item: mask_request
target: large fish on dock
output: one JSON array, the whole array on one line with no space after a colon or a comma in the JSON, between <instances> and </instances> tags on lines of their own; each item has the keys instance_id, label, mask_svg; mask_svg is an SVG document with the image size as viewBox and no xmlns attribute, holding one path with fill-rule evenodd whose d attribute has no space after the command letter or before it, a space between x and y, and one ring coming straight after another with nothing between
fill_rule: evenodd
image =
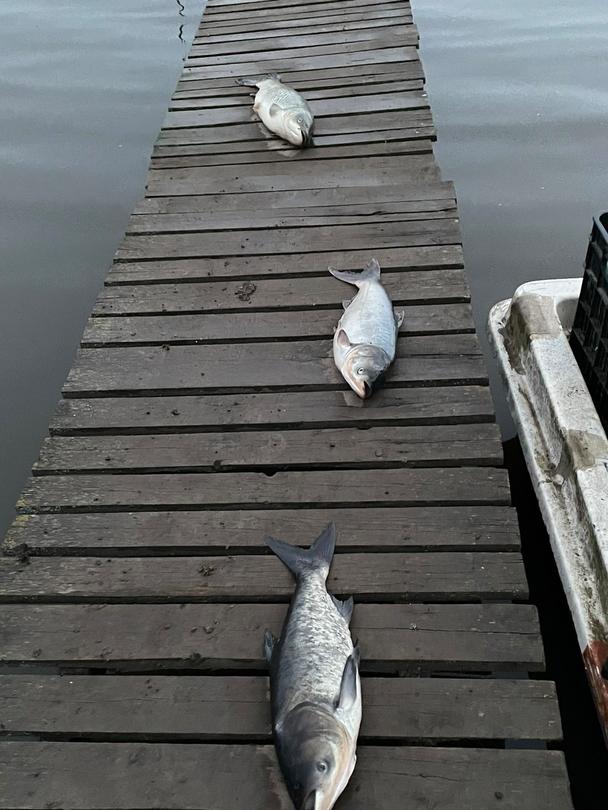
<instances>
[{"instance_id":1,"label":"large fish on dock","mask_svg":"<svg viewBox=\"0 0 608 810\"><path fill-rule=\"evenodd\" d=\"M358 287L358 292L352 300L343 302L344 312L336 328L333 343L333 349L335 364L349 385L360 398L368 398L378 386L395 357L398 331L404 320L404 313L395 311L389 297L381 283L381 269L376 259L372 259L362 272L339 271L330 267L329 271L335 278Z\"/></svg>"},{"instance_id":2,"label":"large fish on dock","mask_svg":"<svg viewBox=\"0 0 608 810\"><path fill-rule=\"evenodd\" d=\"M266 631L264 643L265 655L270 667L272 718L276 749L281 769L296 810L330 810L348 783L356 763L356 745L361 719L361 687L359 675L359 649L353 644L349 628L354 600L340 601L327 592L326 583L335 547L335 527L331 523L308 550L269 538L268 545L296 577L296 590L279 640Z\"/></svg>"},{"instance_id":3,"label":"large fish on dock","mask_svg":"<svg viewBox=\"0 0 608 810\"><path fill-rule=\"evenodd\" d=\"M280 77L276 74L270 74L265 78L260 80L243 78L236 80L238 85L256 87L258 91L255 96L253 109L267 129L297 147L306 147L312 145L312 138L314 119L311 109L302 95L289 86L282 83Z\"/></svg>"}]
</instances>

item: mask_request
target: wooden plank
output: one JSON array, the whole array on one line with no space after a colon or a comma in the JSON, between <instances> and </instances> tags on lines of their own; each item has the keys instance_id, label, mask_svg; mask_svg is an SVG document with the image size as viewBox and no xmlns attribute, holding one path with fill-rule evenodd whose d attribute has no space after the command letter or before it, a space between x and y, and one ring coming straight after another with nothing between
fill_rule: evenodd
<instances>
[{"instance_id":1,"label":"wooden plank","mask_svg":"<svg viewBox=\"0 0 608 810\"><path fill-rule=\"evenodd\" d=\"M316 309L324 317L334 318L333 325L337 324L342 299L352 297L353 288L334 279L326 270L328 259L316 266L317 271L325 274L320 277L298 277L259 279L253 273L248 277L256 280L214 281L187 283L187 278L180 284L124 284L108 286L101 291L93 311L94 316L161 315L196 315L220 313L277 312L283 317L285 330L295 329L296 317L302 318L304 325L309 315L311 326L315 321L311 309ZM442 269L399 273L384 272L382 281L395 306L406 305L406 315L414 305L425 306L455 305L468 302L469 294L464 274L461 270ZM250 316L246 322L254 331L263 328L253 324L258 321ZM310 310L297 317L297 310ZM269 267L278 265L276 257ZM302 261L290 266L291 271ZM124 275L123 267L117 269ZM293 327L289 320L293 316Z\"/></svg>"},{"instance_id":2,"label":"wooden plank","mask_svg":"<svg viewBox=\"0 0 608 810\"><path fill-rule=\"evenodd\" d=\"M342 46L350 51L356 50L372 41L375 48L390 45L415 45L418 40L418 30L410 21L405 24L397 19L391 24L381 27L353 28L329 31L289 31L283 34L273 32L272 36L254 37L213 38L213 41L195 39L188 55L188 64L202 59L206 63L219 63L208 58L217 56L232 55L242 60L244 53L249 57L256 58L255 53L264 52L264 58L287 56L283 51L292 52L296 55L303 53L309 54L342 52L342 48L338 51L337 46Z\"/></svg>"},{"instance_id":3,"label":"wooden plank","mask_svg":"<svg viewBox=\"0 0 608 810\"><path fill-rule=\"evenodd\" d=\"M372 15L382 14L396 8L405 12L411 14L411 9L409 5L402 2L392 2L388 0L376 0L372 2L363 2L346 4L341 0L333 0L333 2L326 2L321 5L317 2L305 3L299 3L290 7L279 6L269 3L264 8L231 10L231 9L217 9L207 6L205 15L201 23L201 27L205 28L219 23L224 24L236 24L241 20L274 18L285 19L298 18L308 20L319 20L328 15L335 15L340 11L345 14Z\"/></svg>"},{"instance_id":4,"label":"wooden plank","mask_svg":"<svg viewBox=\"0 0 608 810\"><path fill-rule=\"evenodd\" d=\"M320 254L286 254L258 257L234 257L136 262L131 263L117 262L110 269L105 286L118 286L136 284L194 283L236 279L239 283L255 281L256 289L262 289L257 280L275 276L291 277L290 284L296 284L298 278L317 277L315 283L322 284L321 277L328 278L326 268L329 265L342 269L360 269L372 258L376 257L383 268L383 283L392 287L391 295L395 295L396 287L391 280L391 270L405 270L410 272L439 270L444 274L447 289L451 286L450 281L456 277L448 271L462 268L463 258L461 245L442 245L379 250L331 252ZM457 297L462 301L469 300L468 288L464 274L460 274L460 293ZM399 287L407 288L407 279L402 279ZM422 284L422 275L417 282Z\"/></svg>"},{"instance_id":5,"label":"wooden plank","mask_svg":"<svg viewBox=\"0 0 608 810\"><path fill-rule=\"evenodd\" d=\"M195 39L203 39L207 36L212 36L218 31L232 31L245 32L262 29L270 30L274 27L316 27L335 24L342 20L344 25L357 24L367 24L373 25L386 19L397 18L408 22L413 20L412 12L401 3L385 3L374 8L358 8L343 9L342 15L337 12L341 9L329 6L320 13L312 15L297 9L291 11L268 9L252 14L241 14L236 17L230 14L215 14L205 18L200 24L195 35Z\"/></svg>"},{"instance_id":6,"label":"wooden plank","mask_svg":"<svg viewBox=\"0 0 608 810\"><path fill-rule=\"evenodd\" d=\"M215 3L211 2L206 7L205 20L208 18L215 19L215 15L229 13L242 15L258 15L264 10L269 8L277 11L281 8L281 13L293 12L298 11L310 17L325 13L328 8L336 8L340 5L334 1L327 4L323 3L319 0L303 0L293 3L286 0L265 0L261 2L257 0L244 0L238 3L225 2ZM387 0L350 0L346 3L342 3L341 7L346 10L359 9L366 9L370 7L384 6ZM411 4L407 3L402 6L409 10Z\"/></svg>"},{"instance_id":7,"label":"wooden plank","mask_svg":"<svg viewBox=\"0 0 608 810\"><path fill-rule=\"evenodd\" d=\"M325 147L316 145L315 149L297 153L293 150L271 149L242 152L183 156L155 157L152 164L155 169L161 169L221 165L236 165L244 163L271 163L294 161L315 161L345 157L367 157L420 154L431 154L432 148L430 140L417 140L404 139L396 140L375 141L368 143L337 146L330 145Z\"/></svg>"},{"instance_id":8,"label":"wooden plank","mask_svg":"<svg viewBox=\"0 0 608 810\"><path fill-rule=\"evenodd\" d=\"M0 603L27 602L167 603L172 602L290 602L294 588L293 577L274 555L242 555L226 557L215 556L208 557L149 557L139 558L33 557L25 564L16 557L0 557ZM497 552L446 552L439 553L341 554L335 558L328 580L328 588L332 593L345 597L352 595L357 602L410 602L425 601L464 602L487 599L526 600L528 595L523 561L519 553Z\"/></svg>"},{"instance_id":9,"label":"wooden plank","mask_svg":"<svg viewBox=\"0 0 608 810\"><path fill-rule=\"evenodd\" d=\"M177 554L269 553L264 541L267 535L284 537L296 544L309 545L319 528L334 520L340 533L337 554L350 551L460 550L517 551L520 543L515 511L507 507L434 507L396 508L280 510L196 512L189 511L77 514L18 515L10 528L3 547L5 553L19 556L44 554L93 556Z\"/></svg>"},{"instance_id":10,"label":"wooden plank","mask_svg":"<svg viewBox=\"0 0 608 810\"><path fill-rule=\"evenodd\" d=\"M451 201L439 201L434 204L426 203L427 207L437 209L417 212L387 211L377 210L366 213L365 206L360 207L364 210L345 212L348 206L305 208L299 213L294 209L260 209L254 214L248 216L246 210L224 212L220 211L210 215L190 214L137 214L132 216L127 225L126 234L203 233L216 233L226 231L238 231L303 228L315 228L316 233L320 227L350 225L358 226L383 223L398 223L406 227L405 223L420 222L423 227L436 222L439 229L443 222L456 221L457 216L455 206L451 205ZM179 158L168 162L180 163L179 167L192 161L193 165L199 163L199 159ZM386 208L400 208L399 204L385 204Z\"/></svg>"},{"instance_id":11,"label":"wooden plank","mask_svg":"<svg viewBox=\"0 0 608 810\"><path fill-rule=\"evenodd\" d=\"M395 62L383 64L371 64L338 66L321 70L289 70L282 72L281 78L299 90L305 90L315 87L329 87L360 83L418 79L424 79L424 73L419 60L404 62ZM180 77L176 92L191 90L220 91L220 95L234 92L237 87L234 77L219 77L207 79L186 76Z\"/></svg>"},{"instance_id":12,"label":"wooden plank","mask_svg":"<svg viewBox=\"0 0 608 810\"><path fill-rule=\"evenodd\" d=\"M417 505L509 505L510 499L507 474L504 469L460 467L440 469L378 469L372 476L364 470L316 471L279 471L270 476L260 473L247 472L231 473L94 475L34 477L30 479L17 503L17 512L92 511L142 509L162 510L191 507L210 509L224 506L232 509L280 507L355 506L362 507L384 505L404 506Z\"/></svg>"},{"instance_id":13,"label":"wooden plank","mask_svg":"<svg viewBox=\"0 0 608 810\"><path fill-rule=\"evenodd\" d=\"M342 18L338 15L309 19L283 19L261 18L237 25L217 24L213 26L204 25L199 28L193 40L196 45L219 42L238 41L246 34L248 40L262 39L295 35L319 34L332 32L357 31L395 26L412 25L412 15L398 9L371 16L347 14Z\"/></svg>"},{"instance_id":14,"label":"wooden plank","mask_svg":"<svg viewBox=\"0 0 608 810\"><path fill-rule=\"evenodd\" d=\"M421 90L397 93L385 93L310 100L310 106L315 116L315 120L325 117L389 111L416 110L428 109L428 98ZM163 123L163 129L217 126L245 123L251 120L253 114L250 106L238 106L216 107L200 109L190 103L186 109L177 109L173 104Z\"/></svg>"},{"instance_id":15,"label":"wooden plank","mask_svg":"<svg viewBox=\"0 0 608 810\"><path fill-rule=\"evenodd\" d=\"M355 159L325 159L317 162L308 160L290 162L289 168L281 166L268 167L263 165L248 167L246 173L235 175L235 169L227 167L175 169L171 170L151 170L148 175L147 196L174 196L210 193L236 193L256 191L266 191L270 188L281 190L294 190L318 188L339 188L343 185L362 185L380 186L414 177L435 181L440 179L432 158L424 154L407 156L369 157L363 165Z\"/></svg>"},{"instance_id":16,"label":"wooden plank","mask_svg":"<svg viewBox=\"0 0 608 810\"><path fill-rule=\"evenodd\" d=\"M200 67L186 66L182 75L182 80L199 79L234 78L264 74L274 71L282 75L290 71L321 71L327 68L360 66L377 63L418 61L418 53L415 47L389 47L338 53L325 53L317 55L298 54L292 58L283 58L276 56L269 59L251 59L247 61L233 61L226 64L219 64Z\"/></svg>"},{"instance_id":17,"label":"wooden plank","mask_svg":"<svg viewBox=\"0 0 608 810\"><path fill-rule=\"evenodd\" d=\"M390 206L400 207L405 213L432 210L432 203L451 204L456 197L452 183L439 182L417 187L413 186L347 187L320 189L304 189L264 192L240 193L202 194L144 198L135 209L135 214L153 214L200 213L213 214L217 212L266 210L278 209L296 214L298 208L303 210L349 208L354 212L371 210L375 205L381 210L390 210ZM197 145L182 147L182 150L202 151ZM344 260L353 259L354 252L346 251ZM171 147L174 153L179 147Z\"/></svg>"},{"instance_id":18,"label":"wooden plank","mask_svg":"<svg viewBox=\"0 0 608 810\"><path fill-rule=\"evenodd\" d=\"M239 470L313 469L450 466L476 465L499 466L502 462L502 446L497 426L493 424L467 424L463 425L436 425L430 433L427 427L373 427L363 431L353 427L307 430L210 433L82 437L51 437L44 440L38 461L34 465L34 474L69 474L77 472L183 472Z\"/></svg>"},{"instance_id":19,"label":"wooden plank","mask_svg":"<svg viewBox=\"0 0 608 810\"><path fill-rule=\"evenodd\" d=\"M364 141L378 139L378 133L389 130L400 130L406 138L435 138L435 133L432 118L429 111L423 108L396 112L392 111L383 111L372 114L366 113L323 118L319 119L315 128L315 144L326 145L329 137L342 144L352 142L351 135L359 133L369 133L369 137L360 139ZM195 143L216 144L245 141L259 141L267 145L283 146L279 138L273 135L258 121L252 118L250 123L225 125L221 127L198 127L171 129L163 129L157 140L158 145L181 145ZM334 187L353 185L358 181L346 176L342 183ZM401 181L404 185L412 184L408 175L404 175ZM436 178L426 177L426 182L440 179L438 172ZM368 182L364 179L359 185L365 186ZM386 182L394 181L395 177L389 178Z\"/></svg>"},{"instance_id":20,"label":"wooden plank","mask_svg":"<svg viewBox=\"0 0 608 810\"><path fill-rule=\"evenodd\" d=\"M81 343L85 347L94 347L124 345L159 345L195 343L199 344L276 339L293 339L313 337L331 339L341 312L331 311L322 311L258 313L254 315L241 314L189 315L90 318ZM475 331L469 304L441 305L408 307L401 334L419 335L432 334L450 334Z\"/></svg>"},{"instance_id":21,"label":"wooden plank","mask_svg":"<svg viewBox=\"0 0 608 810\"><path fill-rule=\"evenodd\" d=\"M239 76L231 71L233 63L238 60L238 65L245 65L245 72L240 75L252 75L251 64L257 64L252 74L259 75L260 71L256 60L263 60L263 65L282 64L300 65L303 59L330 58L333 64L350 64L350 58L364 57L370 52L382 54L387 51L405 46L404 49L415 48L418 42L418 34L414 26L403 26L405 32L399 35L384 33L382 29L362 41L351 42L349 36L342 42L298 47L294 49L287 44L283 47L256 49L257 41L253 41L252 50L244 53L203 56L198 54L198 48L194 45L186 59L184 73L193 68L201 68L207 71L219 70L222 76Z\"/></svg>"},{"instance_id":22,"label":"wooden plank","mask_svg":"<svg viewBox=\"0 0 608 810\"><path fill-rule=\"evenodd\" d=\"M206 346L128 347L81 350L69 375L63 391L66 396L86 396L128 394L221 393L266 390L347 390L347 386L333 363L332 346L319 341L297 341L289 343L214 344ZM486 383L488 378L475 335L453 335L448 342L441 336L401 337L397 346L397 358L390 369L386 386L456 384L477 385Z\"/></svg>"},{"instance_id":23,"label":"wooden plank","mask_svg":"<svg viewBox=\"0 0 608 810\"><path fill-rule=\"evenodd\" d=\"M41 666L51 664L63 667L110 667L123 671L182 668L198 671L225 669L265 670L267 665L263 657L262 640L265 628L278 635L285 617L286 606L277 604L180 604L155 605L4 605L0 607L0 660L6 664L32 663ZM355 605L351 632L360 640L363 673L398 672L447 672L542 671L545 663L535 607L522 604L449 604Z\"/></svg>"},{"instance_id":24,"label":"wooden plank","mask_svg":"<svg viewBox=\"0 0 608 810\"><path fill-rule=\"evenodd\" d=\"M361 249L456 243L459 239L459 224L456 218L407 222L390 222L349 225L330 225L317 227L313 238L308 230L288 227L224 232L153 234L127 234L115 254L117 259L123 261L157 259L234 255L257 255L276 254L345 248ZM219 166L212 170L228 168ZM195 172L200 170L193 168L188 171Z\"/></svg>"},{"instance_id":25,"label":"wooden plank","mask_svg":"<svg viewBox=\"0 0 608 810\"><path fill-rule=\"evenodd\" d=\"M51 433L60 435L102 433L123 434L188 432L216 430L308 428L317 426L334 427L423 424L428 425L494 421L493 405L488 388L479 386L422 387L424 388L380 389L370 400L362 401L351 391L238 394L223 395L114 398L62 399L50 426Z\"/></svg>"},{"instance_id":26,"label":"wooden plank","mask_svg":"<svg viewBox=\"0 0 608 810\"><path fill-rule=\"evenodd\" d=\"M0 760L8 782L0 802L0 808L39 810L50 806L80 808L84 810L159 810L170 806L193 810L268 810L288 810L292 807L278 769L273 746L261 746L123 743L100 745L94 743L20 742L0 745ZM555 751L508 751L448 748L361 747L356 770L341 802L343 810L357 810L420 805L421 793L427 806L436 808L465 807L469 810L486 810L491 804L506 810L571 810L566 769L562 752Z\"/></svg>"},{"instance_id":27,"label":"wooden plank","mask_svg":"<svg viewBox=\"0 0 608 810\"><path fill-rule=\"evenodd\" d=\"M166 739L263 741L270 744L272 738L267 678L251 676L181 678L168 676L146 677L5 675L0 679L3 731L11 735L34 734L45 739L83 736L89 739ZM397 740L401 741L504 740L508 739L560 741L561 729L555 686L548 681L427 678L364 678L362 684L364 711L359 741Z\"/></svg>"},{"instance_id":28,"label":"wooden plank","mask_svg":"<svg viewBox=\"0 0 608 810\"><path fill-rule=\"evenodd\" d=\"M380 77L356 77L366 80L354 85L354 79L341 82L329 80L323 83L318 81L318 88L314 84L305 91L308 100L363 96L373 93L389 93L419 91L424 89L423 79L382 81ZM170 103L170 109L187 109L187 102L192 101L197 108L237 106L252 106L252 88L235 84L234 92L227 88L209 89L192 89L189 82L186 90L179 90L175 92Z\"/></svg>"}]
</instances>

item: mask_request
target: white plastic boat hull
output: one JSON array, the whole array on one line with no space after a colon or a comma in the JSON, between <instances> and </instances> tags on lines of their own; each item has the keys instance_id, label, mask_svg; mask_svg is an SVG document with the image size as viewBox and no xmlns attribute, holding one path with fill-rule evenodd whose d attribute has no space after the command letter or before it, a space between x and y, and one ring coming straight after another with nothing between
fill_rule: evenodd
<instances>
[{"instance_id":1,"label":"white plastic boat hull","mask_svg":"<svg viewBox=\"0 0 608 810\"><path fill-rule=\"evenodd\" d=\"M568 341L581 286L581 279L530 282L519 287L512 299L498 302L489 314L489 335L507 391L507 396L575 625L579 643L605 737L608 743L608 441Z\"/></svg>"}]
</instances>

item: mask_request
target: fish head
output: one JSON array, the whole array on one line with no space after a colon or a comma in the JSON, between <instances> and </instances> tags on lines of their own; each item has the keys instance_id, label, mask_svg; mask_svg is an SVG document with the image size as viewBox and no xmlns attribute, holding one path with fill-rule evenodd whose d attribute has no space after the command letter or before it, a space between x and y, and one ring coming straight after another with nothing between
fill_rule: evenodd
<instances>
[{"instance_id":1,"label":"fish head","mask_svg":"<svg viewBox=\"0 0 608 810\"><path fill-rule=\"evenodd\" d=\"M350 779L356 762L355 744L344 726L331 710L311 703L302 703L291 711L276 731L279 761L288 790L296 810L331 810Z\"/></svg>"},{"instance_id":2,"label":"fish head","mask_svg":"<svg viewBox=\"0 0 608 810\"><path fill-rule=\"evenodd\" d=\"M390 359L384 350L379 347L365 344L353 344L347 351L343 358L341 371L345 380L360 398L364 399L369 398L382 382L390 363Z\"/></svg>"},{"instance_id":3,"label":"fish head","mask_svg":"<svg viewBox=\"0 0 608 810\"><path fill-rule=\"evenodd\" d=\"M284 124L288 140L295 145L302 147L307 147L312 145L312 137L314 120L311 112L305 108L301 108L296 110L290 110L285 113Z\"/></svg>"}]
</instances>

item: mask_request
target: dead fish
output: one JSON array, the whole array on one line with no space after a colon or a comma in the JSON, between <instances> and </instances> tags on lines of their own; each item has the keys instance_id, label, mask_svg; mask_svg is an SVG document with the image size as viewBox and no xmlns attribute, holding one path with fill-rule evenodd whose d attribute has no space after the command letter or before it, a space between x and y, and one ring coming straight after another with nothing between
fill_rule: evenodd
<instances>
[{"instance_id":1,"label":"dead fish","mask_svg":"<svg viewBox=\"0 0 608 810\"><path fill-rule=\"evenodd\" d=\"M242 78L236 80L238 85L257 87L258 91L255 96L253 109L266 127L275 134L292 144L299 147L311 146L314 121L312 111L303 96L292 88L282 83L280 77L274 73L261 80Z\"/></svg>"},{"instance_id":2,"label":"dead fish","mask_svg":"<svg viewBox=\"0 0 608 810\"><path fill-rule=\"evenodd\" d=\"M330 267L329 272L339 280L357 286L359 291L352 300L342 302L345 310L338 324L334 335L333 346L335 364L349 385L360 398L368 398L378 386L395 357L397 336L404 319L404 312L394 311L391 301L380 281L381 271L377 259L372 259L362 272L338 271Z\"/></svg>"},{"instance_id":3,"label":"dead fish","mask_svg":"<svg viewBox=\"0 0 608 810\"><path fill-rule=\"evenodd\" d=\"M353 600L340 601L327 592L326 583L335 547L335 526L331 523L308 550L269 538L267 544L296 577L296 589L279 640L266 631L264 643L265 656L270 666L272 721L278 760L291 798L297 810L330 810L347 785L356 763L356 745L361 719L361 687L359 673L359 649L352 641L349 625L353 610Z\"/></svg>"}]
</instances>

